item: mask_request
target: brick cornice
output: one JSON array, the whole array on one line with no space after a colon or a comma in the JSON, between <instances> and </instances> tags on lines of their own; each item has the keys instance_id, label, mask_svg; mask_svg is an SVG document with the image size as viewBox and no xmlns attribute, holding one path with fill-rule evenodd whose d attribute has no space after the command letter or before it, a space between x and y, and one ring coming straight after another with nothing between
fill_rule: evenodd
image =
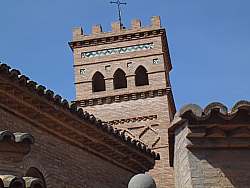
<instances>
[{"instance_id":1,"label":"brick cornice","mask_svg":"<svg viewBox=\"0 0 250 188\"><path fill-rule=\"evenodd\" d=\"M128 93L116 95L112 95L103 97L86 99L82 100L73 101L76 105L82 107L98 105L115 103L125 101L142 99L149 98L151 98L165 95L169 95L167 94L172 91L170 87L166 87L168 88L162 89L150 90L138 92Z\"/></svg>"},{"instance_id":2,"label":"brick cornice","mask_svg":"<svg viewBox=\"0 0 250 188\"><path fill-rule=\"evenodd\" d=\"M144 38L149 38L153 37L160 36L164 35L166 32L164 28L157 29L153 29L151 28L152 29L147 29L141 30L136 32L132 30L132 31L116 33L108 33L100 35L90 36L92 37L85 36L79 37L77 41L73 41L69 42L69 46L70 46L72 50L76 48L80 48L84 47L100 45L104 44L108 44L127 41L134 40L136 40Z\"/></svg>"},{"instance_id":3,"label":"brick cornice","mask_svg":"<svg viewBox=\"0 0 250 188\"><path fill-rule=\"evenodd\" d=\"M112 125L115 125L127 123L131 123L143 121L152 120L157 119L157 115L151 115L147 116L143 116L131 118L123 119L114 120L106 122Z\"/></svg>"}]
</instances>

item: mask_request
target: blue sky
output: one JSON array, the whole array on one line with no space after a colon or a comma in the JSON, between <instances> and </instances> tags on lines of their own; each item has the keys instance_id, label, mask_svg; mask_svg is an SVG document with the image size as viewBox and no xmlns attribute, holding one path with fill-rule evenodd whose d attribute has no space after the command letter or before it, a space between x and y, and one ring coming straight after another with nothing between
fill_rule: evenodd
<instances>
[{"instance_id":1,"label":"blue sky","mask_svg":"<svg viewBox=\"0 0 250 188\"><path fill-rule=\"evenodd\" d=\"M250 91L248 84L250 78L250 0L244 0L152 0L127 0L128 5L123 8L123 17L125 26L129 26L132 18L140 18L144 25L148 25L151 16L160 15L162 20L162 25L167 28L169 45L173 68L171 75L172 86L177 108L188 103L196 103L203 106L213 101L219 101L231 107L239 99L249 99ZM77 26L82 26L88 34L93 24L102 24L104 30L109 31L111 22L117 19L116 8L109 4L109 0L0 0L0 60L21 71L32 79L55 91L69 100L73 100L75 95L73 73L72 67L73 63L72 53L67 43L71 40L71 28Z\"/></svg>"}]
</instances>

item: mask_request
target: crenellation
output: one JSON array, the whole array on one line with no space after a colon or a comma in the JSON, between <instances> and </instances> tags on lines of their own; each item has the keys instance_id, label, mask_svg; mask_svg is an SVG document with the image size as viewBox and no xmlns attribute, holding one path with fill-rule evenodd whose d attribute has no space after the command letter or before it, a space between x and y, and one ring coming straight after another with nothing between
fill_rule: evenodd
<instances>
[{"instance_id":1,"label":"crenellation","mask_svg":"<svg viewBox=\"0 0 250 188\"><path fill-rule=\"evenodd\" d=\"M84 35L82 27L76 27L74 28L73 29L73 40L76 40L80 37Z\"/></svg>"},{"instance_id":2,"label":"crenellation","mask_svg":"<svg viewBox=\"0 0 250 188\"><path fill-rule=\"evenodd\" d=\"M102 26L100 24L92 26L92 34L98 34L102 33Z\"/></svg>"},{"instance_id":3,"label":"crenellation","mask_svg":"<svg viewBox=\"0 0 250 188\"><path fill-rule=\"evenodd\" d=\"M161 27L161 23L160 16L155 16L151 17L151 27L156 28L160 28Z\"/></svg>"},{"instance_id":4,"label":"crenellation","mask_svg":"<svg viewBox=\"0 0 250 188\"><path fill-rule=\"evenodd\" d=\"M132 20L131 25L132 29L140 29L141 27L141 20L137 19L133 19L135 20Z\"/></svg>"},{"instance_id":5,"label":"crenellation","mask_svg":"<svg viewBox=\"0 0 250 188\"><path fill-rule=\"evenodd\" d=\"M120 32L122 30L122 26L120 22L118 21L114 22L113 21L111 25L112 31L113 32Z\"/></svg>"},{"instance_id":6,"label":"crenellation","mask_svg":"<svg viewBox=\"0 0 250 188\"><path fill-rule=\"evenodd\" d=\"M106 38L114 36L118 34L119 35L130 34L136 32L143 32L139 34L142 35L145 37L144 35L148 35L147 31L161 29L161 24L160 17L158 16L154 16L152 17L151 18L151 25L147 26L142 26L141 21L142 20L136 19L132 20L131 22L131 26L130 28L126 28L118 21L112 22L111 25L111 31L105 32L102 30L102 26L98 24L93 26L92 27L92 33L88 35L89 34L84 34L82 29L81 27L77 27L73 29L73 41L88 40L90 40L96 37L96 34L99 34L102 41L106 36ZM126 39L123 35L122 38ZM119 39L122 37L118 37ZM107 42L106 40L103 41Z\"/></svg>"}]
</instances>

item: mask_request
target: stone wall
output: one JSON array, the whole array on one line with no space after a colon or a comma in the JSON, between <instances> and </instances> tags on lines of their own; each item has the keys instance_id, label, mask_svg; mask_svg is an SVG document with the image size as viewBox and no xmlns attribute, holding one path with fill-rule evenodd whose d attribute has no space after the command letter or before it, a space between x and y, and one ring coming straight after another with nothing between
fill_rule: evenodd
<instances>
[{"instance_id":1,"label":"stone wall","mask_svg":"<svg viewBox=\"0 0 250 188\"><path fill-rule=\"evenodd\" d=\"M35 144L31 146L31 152L21 161L17 161L9 163L6 161L0 161L0 174L11 174L23 177L30 167L35 167L41 171L46 181L48 188L60 187L61 188L95 188L99 187L104 188L126 188L129 180L133 174L112 164L101 158L87 152L77 147L75 147L55 137L49 133L37 128L35 124L30 123L24 119L19 118L18 115L1 108L0 111L0 130L9 130L12 132L24 132L32 134L35 139Z\"/></svg>"},{"instance_id":2,"label":"stone wall","mask_svg":"<svg viewBox=\"0 0 250 188\"><path fill-rule=\"evenodd\" d=\"M181 127L175 131L175 145L174 152L175 150L174 157L174 169L175 183L175 187L177 188L188 187L192 187L191 178L190 164L189 157L190 154L188 149L186 148L187 144L187 141L186 136L188 132L188 128L186 127Z\"/></svg>"},{"instance_id":3,"label":"stone wall","mask_svg":"<svg viewBox=\"0 0 250 188\"><path fill-rule=\"evenodd\" d=\"M198 187L202 187L206 188L215 187L221 188L225 187L245 188L249 187L250 183L250 176L249 172L250 168L250 160L249 162L250 151L247 149L214 149L203 149L199 150L194 150L191 152L189 157L192 181L192 187L196 188Z\"/></svg>"},{"instance_id":4,"label":"stone wall","mask_svg":"<svg viewBox=\"0 0 250 188\"><path fill-rule=\"evenodd\" d=\"M203 139L193 137L188 139L187 136L191 134L187 124L184 124L176 129L175 132L174 166L175 182L176 188L190 187L195 188L212 188L210 187L219 188L247 188L250 184L250 176L249 172L250 168L250 160L249 162L250 151L246 146L249 142L249 138L237 137L226 138L224 137L219 138L217 134L216 137ZM225 127L235 127L232 125L228 125ZM191 133L194 135L199 133Z\"/></svg>"}]
</instances>

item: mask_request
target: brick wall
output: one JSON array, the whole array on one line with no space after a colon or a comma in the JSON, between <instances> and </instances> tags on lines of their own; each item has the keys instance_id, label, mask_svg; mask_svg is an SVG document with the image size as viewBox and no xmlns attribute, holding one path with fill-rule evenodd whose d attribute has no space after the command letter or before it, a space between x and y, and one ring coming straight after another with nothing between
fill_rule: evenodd
<instances>
[{"instance_id":1,"label":"brick wall","mask_svg":"<svg viewBox=\"0 0 250 188\"><path fill-rule=\"evenodd\" d=\"M136 69L141 65L145 67L149 76L150 87L148 89L160 88L164 88L168 85L168 81L166 78L166 70L162 48L161 39L160 37L153 37L155 38L143 39L139 41L130 41L111 44L106 45L94 46L82 48L78 48L74 50L74 68L75 74L76 96L76 100L80 100L97 97L101 97L120 93L129 92L136 92L137 90L134 83L134 78ZM149 43L150 42L154 42L154 48L149 50L113 55L89 58L81 58L81 52L88 51L106 49L117 47L129 46L139 44ZM118 68L122 69L126 74L128 82L128 88L124 90L118 90L114 91L113 86L113 77L115 72ZM106 91L92 93L92 78L95 72L98 71L103 74L106 84ZM154 64L152 60L159 58L159 64ZM84 74L79 74L82 69L86 70Z\"/></svg>"},{"instance_id":2,"label":"brick wall","mask_svg":"<svg viewBox=\"0 0 250 188\"><path fill-rule=\"evenodd\" d=\"M90 106L83 108L90 113L93 113L97 117L107 121L115 120L126 119L144 116L157 115L157 119L142 121L137 121L129 123L126 123L115 125L118 128L125 128L129 130L138 139L140 139L140 135L144 132L145 134L141 139L150 146L154 143L153 147L155 151L160 153L161 157L161 160L156 162L155 168L151 172L156 181L159 188L169 187L173 186L173 172L168 163L168 133L167 133L170 123L168 109L167 95L144 99L125 101L116 103ZM145 131L148 126L153 129L156 133L149 131ZM156 139L159 138L159 140Z\"/></svg>"},{"instance_id":3,"label":"brick wall","mask_svg":"<svg viewBox=\"0 0 250 188\"><path fill-rule=\"evenodd\" d=\"M47 183L47 187L50 188L58 187L63 188L118 188L116 187L126 188L129 180L133 174L110 163L83 150L68 144L68 143L58 139L48 133L36 128L36 125L30 123L23 119L19 118L11 113L0 108L0 130L9 130L13 132L24 132L31 133L35 139L35 144L31 146L31 152L20 162L13 162L10 164L6 161L0 161L0 174L10 174L24 176L27 171L30 167L37 167L43 174Z\"/></svg>"}]
</instances>

